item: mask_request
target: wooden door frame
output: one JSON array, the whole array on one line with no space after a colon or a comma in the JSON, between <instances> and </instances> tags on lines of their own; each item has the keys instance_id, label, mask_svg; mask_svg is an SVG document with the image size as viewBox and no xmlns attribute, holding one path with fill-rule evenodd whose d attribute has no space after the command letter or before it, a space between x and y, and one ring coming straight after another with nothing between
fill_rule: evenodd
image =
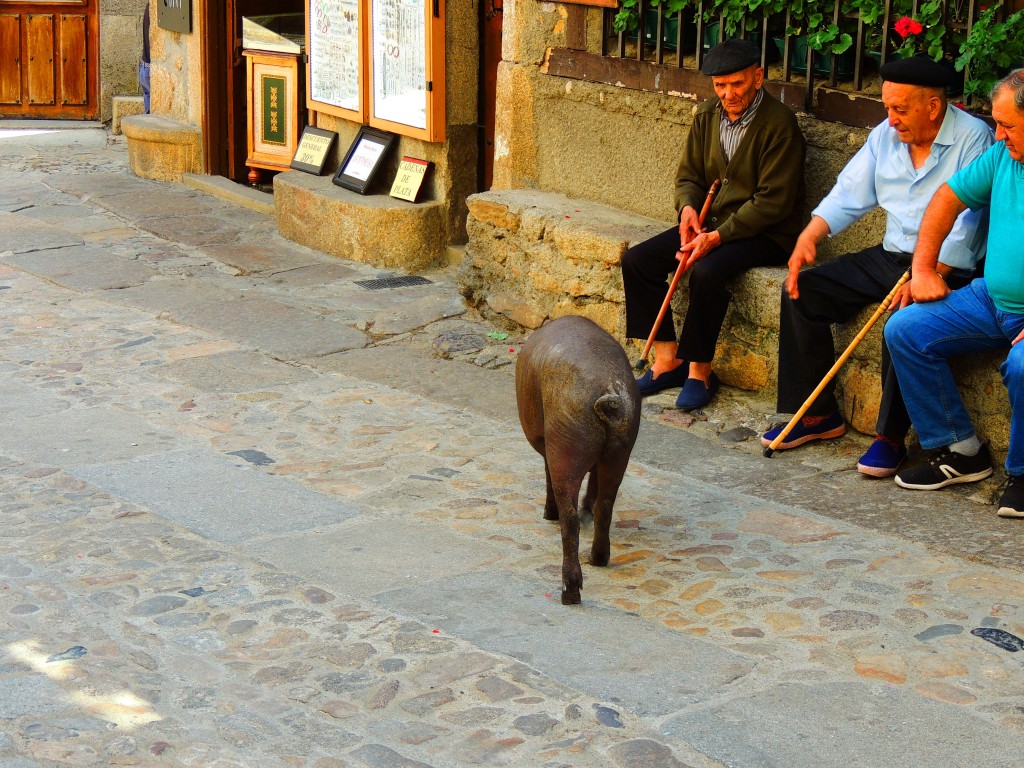
<instances>
[{"instance_id":1,"label":"wooden door frame","mask_svg":"<svg viewBox=\"0 0 1024 768\"><path fill-rule=\"evenodd\" d=\"M199 16L202 27L200 45L201 54L203 103L201 126L203 153L203 170L210 175L226 175L229 171L227 160L227 110L226 95L228 57L230 52L226 51L223 43L227 21L227 10L225 0L199 0Z\"/></svg>"}]
</instances>

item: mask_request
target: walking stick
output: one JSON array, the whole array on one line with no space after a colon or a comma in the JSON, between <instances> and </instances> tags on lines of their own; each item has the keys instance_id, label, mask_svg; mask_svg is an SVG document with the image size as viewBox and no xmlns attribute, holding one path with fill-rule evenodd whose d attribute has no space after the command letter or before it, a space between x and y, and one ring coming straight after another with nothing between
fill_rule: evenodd
<instances>
[{"instance_id":1,"label":"walking stick","mask_svg":"<svg viewBox=\"0 0 1024 768\"><path fill-rule=\"evenodd\" d=\"M764 457L770 458L779 445L788 435L795 425L802 417L849 357L887 308L897 292L910 278L910 270L904 273L867 322L815 389L802 405L785 427L763 452Z\"/></svg>"},{"instance_id":2,"label":"walking stick","mask_svg":"<svg viewBox=\"0 0 1024 768\"><path fill-rule=\"evenodd\" d=\"M641 356L635 365L635 369L639 371L643 369L645 365L656 335L669 308L672 297L685 270L685 261L680 261L670 285L666 296L658 314L650 335L645 345ZM698 219L698 229L702 228L706 216L710 209L713 199L720 187L720 182L717 178L712 184L709 190Z\"/></svg>"}]
</instances>

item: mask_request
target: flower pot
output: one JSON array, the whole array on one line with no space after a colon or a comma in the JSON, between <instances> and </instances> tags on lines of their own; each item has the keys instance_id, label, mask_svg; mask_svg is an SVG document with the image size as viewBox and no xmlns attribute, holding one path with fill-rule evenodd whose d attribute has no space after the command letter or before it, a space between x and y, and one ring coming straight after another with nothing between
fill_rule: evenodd
<instances>
[{"instance_id":1,"label":"flower pot","mask_svg":"<svg viewBox=\"0 0 1024 768\"><path fill-rule=\"evenodd\" d=\"M718 44L719 44L720 22L716 21L705 24L703 36L703 44L704 50L708 50ZM756 30L748 33L746 39L756 45L760 45L761 41L761 32ZM726 36L725 39L739 39L741 34L737 31L736 33Z\"/></svg>"}]
</instances>

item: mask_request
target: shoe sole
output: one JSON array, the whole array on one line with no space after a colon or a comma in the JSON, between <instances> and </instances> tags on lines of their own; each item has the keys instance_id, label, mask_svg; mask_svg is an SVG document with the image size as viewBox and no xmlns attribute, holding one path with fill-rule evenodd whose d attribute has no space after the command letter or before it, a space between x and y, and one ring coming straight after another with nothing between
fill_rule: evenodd
<instances>
[{"instance_id":1,"label":"shoe sole","mask_svg":"<svg viewBox=\"0 0 1024 768\"><path fill-rule=\"evenodd\" d=\"M857 468L859 472L865 475L877 478L886 478L891 477L897 474L899 466L890 468L884 467L874 467L858 463Z\"/></svg>"},{"instance_id":2,"label":"shoe sole","mask_svg":"<svg viewBox=\"0 0 1024 768\"><path fill-rule=\"evenodd\" d=\"M985 479L993 474L993 470L991 467L986 470L970 474L956 476L937 483L928 485L920 484L913 484L902 481L898 475L895 478L896 484L903 488L915 490L937 490L952 484L958 484L975 482Z\"/></svg>"},{"instance_id":3,"label":"shoe sole","mask_svg":"<svg viewBox=\"0 0 1024 768\"><path fill-rule=\"evenodd\" d=\"M997 511L997 515L1004 518L1019 519L1024 519L1024 510L1019 510L1008 507L1000 507Z\"/></svg>"},{"instance_id":4,"label":"shoe sole","mask_svg":"<svg viewBox=\"0 0 1024 768\"><path fill-rule=\"evenodd\" d=\"M815 440L830 439L843 436L846 431L845 425L822 433L812 434L807 435L791 440L779 444L775 450L785 450L796 447ZM772 441L762 436L761 441L762 445L770 448Z\"/></svg>"}]
</instances>

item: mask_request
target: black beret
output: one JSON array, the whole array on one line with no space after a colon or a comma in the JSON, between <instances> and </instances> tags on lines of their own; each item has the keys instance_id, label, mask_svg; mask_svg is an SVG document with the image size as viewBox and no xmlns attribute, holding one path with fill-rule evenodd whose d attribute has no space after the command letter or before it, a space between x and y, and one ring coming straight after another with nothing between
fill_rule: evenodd
<instances>
[{"instance_id":1,"label":"black beret","mask_svg":"<svg viewBox=\"0 0 1024 768\"><path fill-rule=\"evenodd\" d=\"M940 88L946 88L952 81L952 69L947 65L933 60L925 56L918 55L908 58L890 60L880 68L879 73L883 81L913 85Z\"/></svg>"},{"instance_id":2,"label":"black beret","mask_svg":"<svg viewBox=\"0 0 1024 768\"><path fill-rule=\"evenodd\" d=\"M759 47L748 41L737 39L731 39L723 42L709 50L705 56L702 69L703 75L714 76L720 76L729 75L760 63L761 53Z\"/></svg>"}]
</instances>

